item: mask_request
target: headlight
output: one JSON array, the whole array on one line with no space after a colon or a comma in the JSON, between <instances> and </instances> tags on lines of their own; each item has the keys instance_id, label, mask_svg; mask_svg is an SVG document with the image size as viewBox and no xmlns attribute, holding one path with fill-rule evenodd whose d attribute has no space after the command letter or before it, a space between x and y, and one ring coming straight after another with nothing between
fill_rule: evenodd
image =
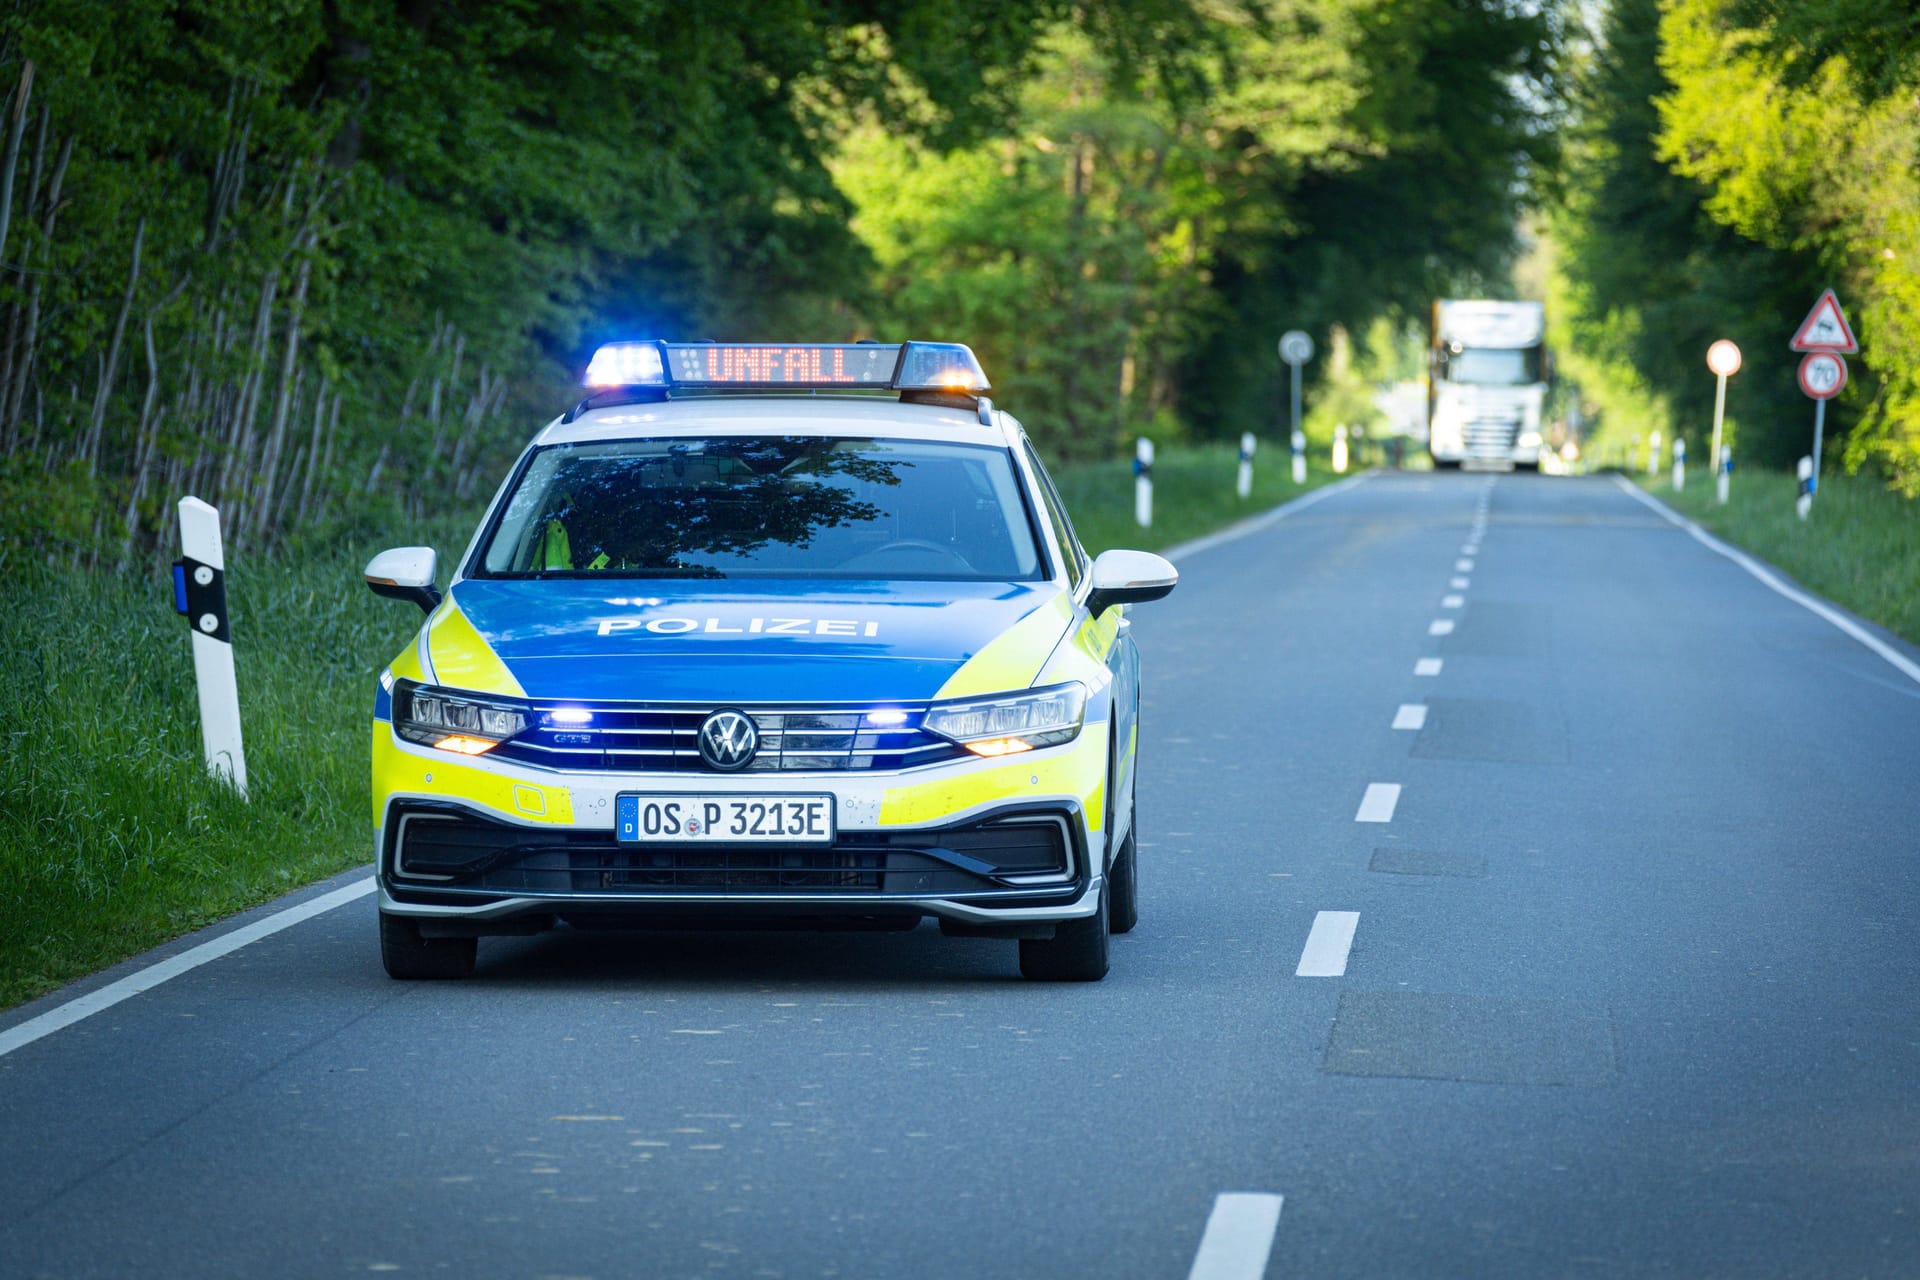
<instances>
[{"instance_id":1,"label":"headlight","mask_svg":"<svg viewBox=\"0 0 1920 1280\"><path fill-rule=\"evenodd\" d=\"M466 755L480 755L524 730L529 724L526 708L512 703L480 699L403 680L396 682L393 698L393 723L397 734L406 740Z\"/></svg>"},{"instance_id":2,"label":"headlight","mask_svg":"<svg viewBox=\"0 0 1920 1280\"><path fill-rule=\"evenodd\" d=\"M1086 698L1086 687L1076 682L1021 693L936 703L924 717L923 728L962 745L979 756L1000 756L1071 741L1081 730Z\"/></svg>"}]
</instances>

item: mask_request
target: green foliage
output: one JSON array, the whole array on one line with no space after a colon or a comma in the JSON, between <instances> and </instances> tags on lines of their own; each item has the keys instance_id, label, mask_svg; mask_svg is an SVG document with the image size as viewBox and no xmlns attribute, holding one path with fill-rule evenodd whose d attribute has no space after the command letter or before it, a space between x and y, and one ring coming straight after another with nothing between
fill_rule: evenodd
<instances>
[{"instance_id":1,"label":"green foliage","mask_svg":"<svg viewBox=\"0 0 1920 1280\"><path fill-rule=\"evenodd\" d=\"M1652 407L1699 446L1710 429L1713 382L1701 363L1710 341L1725 336L1740 344L1747 362L1727 393L1747 460L1786 467L1809 449L1811 406L1798 390L1787 340L1823 285L1837 286L1863 345L1847 389L1827 417L1835 455L1851 470L1870 469L1907 496L1920 496L1920 202L1920 131L1911 108L1920 80L1920 29L1909 6L1877 0L1821 0L1788 6L1769 0L1615 0L1580 98L1582 122L1565 200L1551 224L1562 249L1559 286L1592 387L1642 416Z\"/></svg>"}]
</instances>

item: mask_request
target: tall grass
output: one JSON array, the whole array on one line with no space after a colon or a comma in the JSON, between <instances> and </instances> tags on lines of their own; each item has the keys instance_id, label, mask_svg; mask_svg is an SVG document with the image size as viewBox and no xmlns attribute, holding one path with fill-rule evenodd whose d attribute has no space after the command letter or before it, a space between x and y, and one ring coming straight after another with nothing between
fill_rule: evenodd
<instances>
[{"instance_id":1,"label":"tall grass","mask_svg":"<svg viewBox=\"0 0 1920 1280\"><path fill-rule=\"evenodd\" d=\"M227 580L250 790L244 801L205 772L188 628L172 610L171 581L156 570L140 576L83 573L0 557L0 890L0 1007L10 1006L249 905L371 859L368 735L373 680L416 630L421 616L410 606L370 595L359 572L379 543L359 543L233 564ZM1204 533L1294 494L1283 457L1266 459L1250 501L1234 498L1235 453L1224 449L1164 451L1156 470L1155 526L1134 526L1132 466L1124 461L1063 469L1056 478L1088 548L1163 546ZM467 530L444 527L391 540L424 540L457 551Z\"/></svg>"},{"instance_id":2,"label":"tall grass","mask_svg":"<svg viewBox=\"0 0 1920 1280\"><path fill-rule=\"evenodd\" d=\"M1792 474L1766 471L1735 471L1727 507L1716 504L1712 478L1695 474L1682 492L1673 493L1666 479L1641 479L1647 490L1720 536L1774 564L1809 589L1914 642L1920 643L1920 502L1902 498L1871 477L1838 475L1822 478L1809 519L1801 522L1794 509L1799 484Z\"/></svg>"},{"instance_id":3,"label":"tall grass","mask_svg":"<svg viewBox=\"0 0 1920 1280\"><path fill-rule=\"evenodd\" d=\"M171 582L157 571L140 576L72 573L39 563L0 563L0 915L0 1007L18 1002L147 947L370 857L370 801L366 738L373 679L419 623L417 610L371 596L358 577L368 549L350 546L312 559L236 563L227 580L249 781L247 800L206 775L187 625L172 611Z\"/></svg>"}]
</instances>

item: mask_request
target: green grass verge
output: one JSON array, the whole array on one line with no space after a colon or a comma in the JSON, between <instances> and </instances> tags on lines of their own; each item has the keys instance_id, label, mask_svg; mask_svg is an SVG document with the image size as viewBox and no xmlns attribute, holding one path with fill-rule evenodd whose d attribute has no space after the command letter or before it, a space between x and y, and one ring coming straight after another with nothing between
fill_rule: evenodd
<instances>
[{"instance_id":1,"label":"green grass verge","mask_svg":"<svg viewBox=\"0 0 1920 1280\"><path fill-rule=\"evenodd\" d=\"M1920 643L1920 502L1902 498L1873 478L1838 475L1823 478L1810 517L1804 522L1796 516L1797 479L1787 472L1735 471L1727 506L1718 506L1710 478L1691 475L1685 490L1675 494L1665 478L1639 477L1639 483L1649 492L1719 536L1780 568L1802 585L1913 642Z\"/></svg>"},{"instance_id":2,"label":"green grass verge","mask_svg":"<svg viewBox=\"0 0 1920 1280\"><path fill-rule=\"evenodd\" d=\"M156 571L139 576L88 575L0 556L0 723L7 727L0 756L0 1008L10 1006L251 905L370 859L368 722L376 674L411 637L420 619L413 607L371 596L358 573L377 545L362 544L261 564L237 557L228 579L250 793L244 802L204 772L188 629L172 611L170 582ZM1207 532L1295 495L1282 458L1258 469L1254 497L1243 502L1232 494L1236 462L1232 449L1165 450L1156 468L1156 525L1143 531L1133 524L1133 477L1128 462L1063 468L1056 477L1087 547L1163 547ZM447 557L463 545L465 530L397 531L392 541L429 540ZM1315 471L1310 487L1333 477Z\"/></svg>"}]
</instances>

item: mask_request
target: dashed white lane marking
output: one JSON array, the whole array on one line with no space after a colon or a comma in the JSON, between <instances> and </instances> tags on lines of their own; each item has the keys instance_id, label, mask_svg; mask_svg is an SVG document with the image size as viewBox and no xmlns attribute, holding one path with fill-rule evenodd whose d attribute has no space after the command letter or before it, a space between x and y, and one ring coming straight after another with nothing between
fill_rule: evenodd
<instances>
[{"instance_id":1,"label":"dashed white lane marking","mask_svg":"<svg viewBox=\"0 0 1920 1280\"><path fill-rule=\"evenodd\" d=\"M1282 1209L1283 1197L1274 1193L1228 1192L1217 1195L1187 1280L1257 1280L1265 1274Z\"/></svg>"},{"instance_id":2,"label":"dashed white lane marking","mask_svg":"<svg viewBox=\"0 0 1920 1280\"><path fill-rule=\"evenodd\" d=\"M370 877L288 908L154 964L0 1032L0 1057L243 947L306 920L363 897L374 891L374 880Z\"/></svg>"},{"instance_id":3,"label":"dashed white lane marking","mask_svg":"<svg viewBox=\"0 0 1920 1280\"><path fill-rule=\"evenodd\" d=\"M1438 658L1422 658L1417 660L1414 669L1414 675L1418 677L1437 676L1442 672L1443 660Z\"/></svg>"},{"instance_id":4,"label":"dashed white lane marking","mask_svg":"<svg viewBox=\"0 0 1920 1280\"><path fill-rule=\"evenodd\" d=\"M1914 681L1920 684L1920 666L1820 600L1783 583L1759 562L1723 542L1638 489L1634 484L1617 475L1615 479L1626 492L1657 512L1712 551L1731 560L1770 589L1811 612L1861 644Z\"/></svg>"},{"instance_id":5,"label":"dashed white lane marking","mask_svg":"<svg viewBox=\"0 0 1920 1280\"><path fill-rule=\"evenodd\" d=\"M1408 730L1417 731L1423 728L1426 718L1428 708L1423 704L1401 704L1398 708L1391 727L1395 730Z\"/></svg>"},{"instance_id":6,"label":"dashed white lane marking","mask_svg":"<svg viewBox=\"0 0 1920 1280\"><path fill-rule=\"evenodd\" d=\"M1442 608L1453 609L1458 609L1464 606L1464 596L1457 594L1450 594L1443 597L1441 602Z\"/></svg>"},{"instance_id":7,"label":"dashed white lane marking","mask_svg":"<svg viewBox=\"0 0 1920 1280\"><path fill-rule=\"evenodd\" d=\"M1469 573L1473 571L1474 567L1474 560L1463 558L1455 561L1455 571L1462 573Z\"/></svg>"},{"instance_id":8,"label":"dashed white lane marking","mask_svg":"<svg viewBox=\"0 0 1920 1280\"><path fill-rule=\"evenodd\" d=\"M1355 817L1355 822L1372 823L1387 823L1391 821L1401 792L1401 784L1389 783L1370 783L1367 788Z\"/></svg>"},{"instance_id":9,"label":"dashed white lane marking","mask_svg":"<svg viewBox=\"0 0 1920 1280\"><path fill-rule=\"evenodd\" d=\"M1477 556L1480 546L1476 543L1470 543L1462 547L1461 552L1463 556L1470 557Z\"/></svg>"},{"instance_id":10,"label":"dashed white lane marking","mask_svg":"<svg viewBox=\"0 0 1920 1280\"><path fill-rule=\"evenodd\" d=\"M1449 584L1450 588L1456 591L1462 591L1467 590L1470 586L1470 578L1463 576L1455 576L1450 579Z\"/></svg>"},{"instance_id":11,"label":"dashed white lane marking","mask_svg":"<svg viewBox=\"0 0 1920 1280\"><path fill-rule=\"evenodd\" d=\"M1428 634L1436 637L1450 635L1456 626L1452 619L1437 619L1430 623Z\"/></svg>"},{"instance_id":12,"label":"dashed white lane marking","mask_svg":"<svg viewBox=\"0 0 1920 1280\"><path fill-rule=\"evenodd\" d=\"M1296 976L1311 977L1336 977L1344 975L1359 916L1357 911L1319 911L1316 916L1296 969Z\"/></svg>"}]
</instances>

